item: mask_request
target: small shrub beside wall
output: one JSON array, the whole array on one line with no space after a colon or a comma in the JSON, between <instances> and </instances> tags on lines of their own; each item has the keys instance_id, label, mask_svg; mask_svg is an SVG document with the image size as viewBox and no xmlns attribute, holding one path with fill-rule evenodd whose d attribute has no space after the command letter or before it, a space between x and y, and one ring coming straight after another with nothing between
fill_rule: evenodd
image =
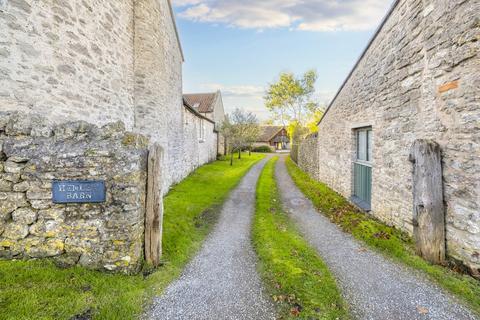
<instances>
[{"instance_id":1,"label":"small shrub beside wall","mask_svg":"<svg viewBox=\"0 0 480 320\"><path fill-rule=\"evenodd\" d=\"M259 146L254 148L253 147L252 152L267 153L272 153L273 151L271 147L267 146Z\"/></svg>"}]
</instances>

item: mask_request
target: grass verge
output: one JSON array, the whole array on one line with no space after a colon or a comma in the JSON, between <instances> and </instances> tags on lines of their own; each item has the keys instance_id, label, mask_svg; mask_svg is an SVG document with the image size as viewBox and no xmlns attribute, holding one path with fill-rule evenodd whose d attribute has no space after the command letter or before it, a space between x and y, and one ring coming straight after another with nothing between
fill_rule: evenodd
<instances>
[{"instance_id":1,"label":"grass verge","mask_svg":"<svg viewBox=\"0 0 480 320\"><path fill-rule=\"evenodd\" d=\"M472 277L454 271L446 267L431 264L416 255L413 240L409 235L393 227L388 226L377 220L361 212L340 195L321 182L316 181L298 167L289 157L286 161L287 169L293 180L302 192L312 201L316 208L344 230L373 248L398 261L423 272L438 284L452 293L466 303L475 312L480 315L480 282Z\"/></svg>"},{"instance_id":2,"label":"grass verge","mask_svg":"<svg viewBox=\"0 0 480 320\"><path fill-rule=\"evenodd\" d=\"M269 291L279 310L280 319L300 318L305 319L348 319L348 312L335 281L325 264L316 253L297 232L293 224L282 210L274 176L274 167L277 157L267 163L259 179L256 194L256 211L253 228L253 242L260 261L259 266L260 272Z\"/></svg>"},{"instance_id":3,"label":"grass verge","mask_svg":"<svg viewBox=\"0 0 480 320\"><path fill-rule=\"evenodd\" d=\"M245 174L264 155L252 154L234 162L234 167L230 166L229 161L219 161L203 166L173 188L165 198L164 225L164 249L163 266L150 274L130 276L114 274L108 274L77 267L66 269L59 269L50 261L0 261L0 319L125 319L133 319L140 315L144 306L150 302L152 296L158 294L173 280L178 277L185 265L200 246L203 240L216 220L217 209L227 196Z\"/></svg>"}]
</instances>

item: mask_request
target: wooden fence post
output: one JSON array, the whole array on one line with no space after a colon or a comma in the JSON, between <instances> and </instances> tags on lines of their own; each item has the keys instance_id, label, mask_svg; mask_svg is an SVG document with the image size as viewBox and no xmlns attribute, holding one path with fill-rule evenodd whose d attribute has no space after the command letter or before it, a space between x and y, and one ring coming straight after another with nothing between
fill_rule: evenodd
<instances>
[{"instance_id":1,"label":"wooden fence post","mask_svg":"<svg viewBox=\"0 0 480 320\"><path fill-rule=\"evenodd\" d=\"M146 262L155 266L159 265L162 252L162 235L163 213L162 175L163 155L163 149L159 144L155 144L149 149L148 160L147 193L146 202L145 225L145 256Z\"/></svg>"},{"instance_id":2,"label":"wooden fence post","mask_svg":"<svg viewBox=\"0 0 480 320\"><path fill-rule=\"evenodd\" d=\"M412 146L409 159L413 164L413 199L414 203L413 212L414 239L416 244L416 249L417 253L431 263L442 264L445 260L445 210L443 200L443 187L442 176L441 153L439 145L433 141L420 139L415 141Z\"/></svg>"}]
</instances>

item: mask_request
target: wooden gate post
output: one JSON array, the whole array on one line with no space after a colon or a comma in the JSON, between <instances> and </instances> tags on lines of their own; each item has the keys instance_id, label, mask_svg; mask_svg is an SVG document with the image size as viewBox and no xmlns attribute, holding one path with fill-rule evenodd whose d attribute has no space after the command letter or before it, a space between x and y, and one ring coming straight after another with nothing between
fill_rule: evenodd
<instances>
[{"instance_id":1,"label":"wooden gate post","mask_svg":"<svg viewBox=\"0 0 480 320\"><path fill-rule=\"evenodd\" d=\"M162 252L162 235L163 213L162 171L163 159L163 149L159 144L155 144L149 149L148 160L147 193L146 202L145 225L145 256L146 262L155 266L159 265Z\"/></svg>"},{"instance_id":2,"label":"wooden gate post","mask_svg":"<svg viewBox=\"0 0 480 320\"><path fill-rule=\"evenodd\" d=\"M440 264L445 261L445 210L443 200L443 187L442 176L441 153L439 145L433 141L420 139L415 141L411 149L409 159L413 164L413 199L414 203L413 212L414 239L416 244L416 249L417 253L431 263Z\"/></svg>"}]
</instances>

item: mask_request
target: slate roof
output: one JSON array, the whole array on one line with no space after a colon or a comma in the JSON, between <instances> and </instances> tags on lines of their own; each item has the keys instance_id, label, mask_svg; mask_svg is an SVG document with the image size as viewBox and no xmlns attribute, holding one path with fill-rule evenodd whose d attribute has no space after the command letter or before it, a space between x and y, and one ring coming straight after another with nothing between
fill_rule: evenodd
<instances>
[{"instance_id":1,"label":"slate roof","mask_svg":"<svg viewBox=\"0 0 480 320\"><path fill-rule=\"evenodd\" d=\"M216 101L218 96L218 92L214 92L216 93L206 93L188 94L184 94L184 99L189 105L194 107L198 112L203 113L210 113L214 112L214 105Z\"/></svg>"},{"instance_id":2,"label":"slate roof","mask_svg":"<svg viewBox=\"0 0 480 320\"><path fill-rule=\"evenodd\" d=\"M260 134L258 140L258 142L268 142L285 127L281 126L261 126L260 129Z\"/></svg>"}]
</instances>

